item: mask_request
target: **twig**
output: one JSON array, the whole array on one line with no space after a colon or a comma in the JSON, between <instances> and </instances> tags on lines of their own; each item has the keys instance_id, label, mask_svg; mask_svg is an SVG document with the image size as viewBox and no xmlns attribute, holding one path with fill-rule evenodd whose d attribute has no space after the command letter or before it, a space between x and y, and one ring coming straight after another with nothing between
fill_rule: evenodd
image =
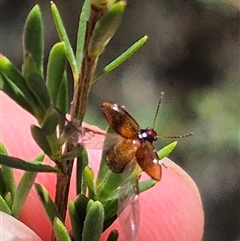
<instances>
[{"instance_id":1,"label":"twig","mask_svg":"<svg viewBox=\"0 0 240 241\"><path fill-rule=\"evenodd\" d=\"M87 24L87 31L85 39L84 52L84 56L82 62L81 72L80 72L78 81L75 90L70 112L71 116L71 121L75 122L78 128L80 128L82 124L83 118L86 112L87 105L87 101L91 85L91 81L96 67L96 58L90 58L88 54L88 45L95 25L98 19L100 18L104 11L104 9L99 9L94 6L91 6L90 18ZM58 168L62 171L57 177L56 192L55 202L63 221L65 220L68 198L71 177L73 164L74 159L58 164ZM65 148L64 153L68 152L72 150L77 146L79 137L79 133L76 133L76 135L68 140Z\"/></svg>"}]
</instances>

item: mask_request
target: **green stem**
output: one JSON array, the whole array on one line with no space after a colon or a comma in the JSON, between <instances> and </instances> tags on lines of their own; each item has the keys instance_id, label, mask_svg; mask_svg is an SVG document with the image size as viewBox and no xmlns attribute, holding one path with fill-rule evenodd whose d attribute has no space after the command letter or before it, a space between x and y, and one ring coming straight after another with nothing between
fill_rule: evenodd
<instances>
[{"instance_id":1,"label":"green stem","mask_svg":"<svg viewBox=\"0 0 240 241\"><path fill-rule=\"evenodd\" d=\"M84 48L84 55L82 63L81 71L79 74L78 82L77 84L76 91L74 91L74 95L73 102L71 110L71 119L75 121L81 125L84 116L86 112L87 104L88 97L91 85L91 81L96 68L97 58L93 58L89 57L88 52L88 47L91 36L95 25L97 21L101 16L104 10L100 9L95 8L97 7L91 6L90 18L88 22Z\"/></svg>"},{"instance_id":2,"label":"green stem","mask_svg":"<svg viewBox=\"0 0 240 241\"><path fill-rule=\"evenodd\" d=\"M90 58L88 54L88 45L95 25L97 21L102 15L104 10L91 6L91 11L88 23L87 24L87 30L85 38L84 51L84 55L82 63L81 71L79 75L78 81L75 87L73 100L70 112L71 116L71 121L77 124L77 128L81 127L84 115L85 115L87 106L87 101L91 85L91 81L96 67L97 58ZM63 221L65 220L69 190L73 164L73 159L58 164L58 168L62 171L57 177L56 192L55 202L61 217ZM64 151L65 153L70 151L78 145L79 133L76 133L76 135L68 140Z\"/></svg>"}]
</instances>

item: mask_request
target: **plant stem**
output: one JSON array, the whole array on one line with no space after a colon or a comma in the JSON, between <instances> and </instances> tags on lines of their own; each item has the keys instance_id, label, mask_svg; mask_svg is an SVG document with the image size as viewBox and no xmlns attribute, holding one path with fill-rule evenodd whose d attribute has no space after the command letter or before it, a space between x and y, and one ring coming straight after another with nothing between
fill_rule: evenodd
<instances>
[{"instance_id":1,"label":"plant stem","mask_svg":"<svg viewBox=\"0 0 240 241\"><path fill-rule=\"evenodd\" d=\"M91 85L91 81L96 67L97 58L90 58L88 54L88 45L95 25L98 19L100 18L104 11L103 9L99 9L92 5L89 20L87 24L87 30L85 38L84 51L81 70L79 74L79 78L74 90L74 95L72 103L70 112L71 116L71 121L75 122L77 128L81 127L84 116L86 112L87 104L88 97ZM71 177L73 164L74 159L59 163L58 162L58 167L62 172L57 176L56 193L55 202L63 221L65 220L68 198ZM64 152L68 152L72 150L77 147L78 141L79 133L76 133L76 135L72 137L67 141Z\"/></svg>"}]
</instances>

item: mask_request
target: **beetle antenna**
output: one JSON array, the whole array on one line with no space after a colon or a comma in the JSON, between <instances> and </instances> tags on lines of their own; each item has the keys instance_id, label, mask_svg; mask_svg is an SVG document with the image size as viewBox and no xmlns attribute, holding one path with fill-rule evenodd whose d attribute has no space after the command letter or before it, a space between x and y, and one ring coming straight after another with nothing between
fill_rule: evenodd
<instances>
[{"instance_id":1,"label":"beetle antenna","mask_svg":"<svg viewBox=\"0 0 240 241\"><path fill-rule=\"evenodd\" d=\"M182 139L193 135L193 132L191 132L189 133L184 135L174 136L166 136L158 135L157 137L164 139Z\"/></svg>"},{"instance_id":2,"label":"beetle antenna","mask_svg":"<svg viewBox=\"0 0 240 241\"><path fill-rule=\"evenodd\" d=\"M160 96L157 108L155 114L153 121L153 130L154 128L155 130L156 120L160 107L164 94L164 92L162 92L161 91Z\"/></svg>"}]
</instances>

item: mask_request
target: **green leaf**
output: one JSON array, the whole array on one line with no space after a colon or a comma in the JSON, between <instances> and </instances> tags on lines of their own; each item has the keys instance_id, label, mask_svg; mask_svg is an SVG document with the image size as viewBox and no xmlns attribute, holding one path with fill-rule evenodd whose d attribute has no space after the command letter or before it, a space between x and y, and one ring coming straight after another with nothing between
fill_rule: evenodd
<instances>
[{"instance_id":1,"label":"green leaf","mask_svg":"<svg viewBox=\"0 0 240 241\"><path fill-rule=\"evenodd\" d=\"M52 200L48 192L44 186L36 183L34 185L37 192L40 198L46 212L51 223L53 224L56 217L60 218L60 214L58 212L54 202Z\"/></svg>"},{"instance_id":2,"label":"green leaf","mask_svg":"<svg viewBox=\"0 0 240 241\"><path fill-rule=\"evenodd\" d=\"M6 193L6 187L3 174L2 168L0 166L0 195L4 196Z\"/></svg>"},{"instance_id":3,"label":"green leaf","mask_svg":"<svg viewBox=\"0 0 240 241\"><path fill-rule=\"evenodd\" d=\"M100 168L99 169L97 178L96 183L97 188L101 188L101 186L104 182L104 180L107 176L109 174L110 170L106 163L105 156L105 152L103 151L100 164ZM106 131L107 132L106 135L115 133L115 131L110 127L108 127ZM104 144L105 146L105 143Z\"/></svg>"},{"instance_id":4,"label":"green leaf","mask_svg":"<svg viewBox=\"0 0 240 241\"><path fill-rule=\"evenodd\" d=\"M3 91L11 98L26 110L30 113L35 116L35 113L38 107L38 103L37 100L29 88L24 78L7 58L2 55L0 55L0 89Z\"/></svg>"},{"instance_id":5,"label":"green leaf","mask_svg":"<svg viewBox=\"0 0 240 241\"><path fill-rule=\"evenodd\" d=\"M1 74L0 75L0 90L1 90L5 93L13 100L19 104L20 106L33 115L34 115L34 112L32 107L26 99L24 95L10 79L5 76Z\"/></svg>"},{"instance_id":6,"label":"green leaf","mask_svg":"<svg viewBox=\"0 0 240 241\"><path fill-rule=\"evenodd\" d=\"M15 188L16 190L14 176L12 168L10 168L6 166L3 165L1 169L1 183L0 181L1 188L3 184L3 186L5 190L3 191L8 192L11 194L12 198L14 198L15 194ZM4 145L0 141L0 153L4 155L8 156L7 151Z\"/></svg>"},{"instance_id":7,"label":"green leaf","mask_svg":"<svg viewBox=\"0 0 240 241\"><path fill-rule=\"evenodd\" d=\"M72 231L74 239L75 240L81 241L83 225L83 223L80 218L78 214L78 212L74 203L75 202L69 201L69 212L70 218L72 229Z\"/></svg>"},{"instance_id":8,"label":"green leaf","mask_svg":"<svg viewBox=\"0 0 240 241\"><path fill-rule=\"evenodd\" d=\"M7 193L8 191L11 195L13 199L15 195L15 193L16 188L15 183L14 176L12 168L8 167L3 165L2 168L2 173L4 180L6 191Z\"/></svg>"},{"instance_id":9,"label":"green leaf","mask_svg":"<svg viewBox=\"0 0 240 241\"><path fill-rule=\"evenodd\" d=\"M33 125L31 125L31 132L32 136L35 141L43 151L43 152L49 156L51 156L53 154L49 143L45 134L43 130L37 126Z\"/></svg>"},{"instance_id":10,"label":"green leaf","mask_svg":"<svg viewBox=\"0 0 240 241\"><path fill-rule=\"evenodd\" d=\"M50 94L51 102L54 106L56 106L58 95L62 81L66 66L67 56L66 58L65 46L63 42L62 42L55 44L52 48L50 52L47 69L47 73L46 82L49 93Z\"/></svg>"},{"instance_id":11,"label":"green leaf","mask_svg":"<svg viewBox=\"0 0 240 241\"><path fill-rule=\"evenodd\" d=\"M50 147L52 151L52 155L48 157L52 160L56 163L56 162L61 161L62 155L62 143L60 143L59 139L57 137L56 132L51 135L47 136L47 139L50 145Z\"/></svg>"},{"instance_id":12,"label":"green leaf","mask_svg":"<svg viewBox=\"0 0 240 241\"><path fill-rule=\"evenodd\" d=\"M95 26L89 43L88 50L88 55L93 58L99 56L102 52L118 28L122 21L126 5L126 1L119 1L109 7L103 15L97 22Z\"/></svg>"},{"instance_id":13,"label":"green leaf","mask_svg":"<svg viewBox=\"0 0 240 241\"><path fill-rule=\"evenodd\" d=\"M0 211L1 211L10 215L12 214L11 211L11 210L8 205L6 201L5 201L1 195L0 196Z\"/></svg>"},{"instance_id":14,"label":"green leaf","mask_svg":"<svg viewBox=\"0 0 240 241\"><path fill-rule=\"evenodd\" d=\"M92 199L94 199L96 194L96 187L94 181L94 173L92 169L88 166L86 166L84 170L84 177L86 184L88 188L88 197Z\"/></svg>"},{"instance_id":15,"label":"green leaf","mask_svg":"<svg viewBox=\"0 0 240 241\"><path fill-rule=\"evenodd\" d=\"M59 218L55 218L53 226L53 230L57 241L71 241L71 239L68 232L66 228Z\"/></svg>"},{"instance_id":16,"label":"green leaf","mask_svg":"<svg viewBox=\"0 0 240 241\"><path fill-rule=\"evenodd\" d=\"M148 39L148 38L146 35L140 39L129 48L123 53L113 61L102 69L99 73L98 72L94 78L93 77L92 83L95 83L98 78L99 78L103 75L113 70L123 63L127 60L136 52L145 44Z\"/></svg>"},{"instance_id":17,"label":"green leaf","mask_svg":"<svg viewBox=\"0 0 240 241\"><path fill-rule=\"evenodd\" d=\"M83 171L88 164L88 154L86 148L82 147L81 153L77 158L76 179L76 188L77 194L83 193L84 195L86 192L86 186L85 179L83 179Z\"/></svg>"},{"instance_id":18,"label":"green leaf","mask_svg":"<svg viewBox=\"0 0 240 241\"><path fill-rule=\"evenodd\" d=\"M40 105L44 111L45 112L50 106L50 98L46 85L45 81L43 80L41 76L35 73L31 73L26 80L27 82L28 87L29 87L34 95L38 101L38 106Z\"/></svg>"},{"instance_id":19,"label":"green leaf","mask_svg":"<svg viewBox=\"0 0 240 241\"><path fill-rule=\"evenodd\" d=\"M80 221L82 224L83 225L86 215L87 206L89 201L89 199L85 196L83 194L79 194L74 202L75 208L78 214ZM83 227L79 227L80 231L82 230L81 228Z\"/></svg>"},{"instance_id":20,"label":"green leaf","mask_svg":"<svg viewBox=\"0 0 240 241\"><path fill-rule=\"evenodd\" d=\"M7 193L4 195L4 199L8 206L8 207L12 207L13 202L13 198L11 194L12 193L7 192L9 193Z\"/></svg>"},{"instance_id":21,"label":"green leaf","mask_svg":"<svg viewBox=\"0 0 240 241\"><path fill-rule=\"evenodd\" d=\"M104 211L105 215L104 230L110 226L113 222L117 218L118 206L119 197L115 197L117 198L114 198L103 203Z\"/></svg>"},{"instance_id":22,"label":"green leaf","mask_svg":"<svg viewBox=\"0 0 240 241\"><path fill-rule=\"evenodd\" d=\"M68 82L67 75L66 71L64 71L62 79L60 83L60 85L57 98L56 107L64 114L69 113L69 105L68 88Z\"/></svg>"},{"instance_id":23,"label":"green leaf","mask_svg":"<svg viewBox=\"0 0 240 241\"><path fill-rule=\"evenodd\" d=\"M158 151L158 155L161 161L162 158L163 160L163 158L168 156L173 150L176 146L178 142L176 141L175 141L171 143L170 144L164 147L160 150Z\"/></svg>"},{"instance_id":24,"label":"green leaf","mask_svg":"<svg viewBox=\"0 0 240 241\"><path fill-rule=\"evenodd\" d=\"M153 186L158 182L152 179L147 179L149 180L146 180L139 182L139 191L140 193L145 191L153 187Z\"/></svg>"},{"instance_id":25,"label":"green leaf","mask_svg":"<svg viewBox=\"0 0 240 241\"><path fill-rule=\"evenodd\" d=\"M87 26L87 22L89 18L90 12L90 4L89 0L85 0L84 2L80 16L79 24L78 28L77 41L76 54L77 72L78 73L80 72L82 61L83 55L83 51L85 40L86 30Z\"/></svg>"},{"instance_id":26,"label":"green leaf","mask_svg":"<svg viewBox=\"0 0 240 241\"><path fill-rule=\"evenodd\" d=\"M74 56L73 50L72 48L64 26L59 12L57 7L51 0L51 9L53 17L55 24L60 40L64 42L65 45L65 49L67 57L73 73L74 80L76 81L78 78L77 66L76 65L76 60Z\"/></svg>"},{"instance_id":27,"label":"green leaf","mask_svg":"<svg viewBox=\"0 0 240 241\"><path fill-rule=\"evenodd\" d=\"M24 42L24 56L30 56L30 57L34 62L36 66L37 73L43 78L43 31L42 14L39 5L35 5L33 9L29 13L25 23L23 38ZM28 65L23 64L23 69L25 69L25 72L29 67L27 62L26 64Z\"/></svg>"},{"instance_id":28,"label":"green leaf","mask_svg":"<svg viewBox=\"0 0 240 241\"><path fill-rule=\"evenodd\" d=\"M103 227L104 217L104 210L102 204L98 201L92 203L87 212L86 217L84 224L82 235L82 240L85 241L90 241L88 240L95 241L99 241L102 231Z\"/></svg>"},{"instance_id":29,"label":"green leaf","mask_svg":"<svg viewBox=\"0 0 240 241\"><path fill-rule=\"evenodd\" d=\"M110 171L107 165L105 160L105 156L103 152L101 159L100 167L99 169L97 178L96 183L97 189L98 187L101 188L101 186L104 182L106 177L110 172Z\"/></svg>"},{"instance_id":30,"label":"green leaf","mask_svg":"<svg viewBox=\"0 0 240 241\"><path fill-rule=\"evenodd\" d=\"M0 142L0 153L3 154L8 155L7 150L2 142Z\"/></svg>"},{"instance_id":31,"label":"green leaf","mask_svg":"<svg viewBox=\"0 0 240 241\"><path fill-rule=\"evenodd\" d=\"M97 197L103 204L106 200L114 198L111 196L115 196L117 192L117 188L120 186L121 186L122 181L122 177L121 174L116 174L109 170L104 179L102 183L97 186Z\"/></svg>"},{"instance_id":32,"label":"green leaf","mask_svg":"<svg viewBox=\"0 0 240 241\"><path fill-rule=\"evenodd\" d=\"M23 77L27 80L31 74L35 74L39 75L38 73L36 64L30 54L25 54L24 59L24 63L22 67L22 73Z\"/></svg>"},{"instance_id":33,"label":"green leaf","mask_svg":"<svg viewBox=\"0 0 240 241\"><path fill-rule=\"evenodd\" d=\"M25 172L22 177L19 183L15 193L15 197L13 201L12 210L12 214L14 217L18 217L24 203L30 191L36 177L37 173L38 172ZM34 161L38 163L42 163L43 160L45 156L46 155L42 154L38 156Z\"/></svg>"},{"instance_id":34,"label":"green leaf","mask_svg":"<svg viewBox=\"0 0 240 241\"><path fill-rule=\"evenodd\" d=\"M112 230L108 236L107 241L117 241L119 236L119 234L117 230Z\"/></svg>"},{"instance_id":35,"label":"green leaf","mask_svg":"<svg viewBox=\"0 0 240 241\"><path fill-rule=\"evenodd\" d=\"M1 154L0 155L0 164L6 166L32 172L44 172L57 173L58 171L56 168L48 165L43 164L37 161L29 162L30 161L25 161L21 159L14 157Z\"/></svg>"},{"instance_id":36,"label":"green leaf","mask_svg":"<svg viewBox=\"0 0 240 241\"><path fill-rule=\"evenodd\" d=\"M43 120L41 124L42 130L45 134L47 136L51 135L55 133L56 133L56 129L59 121L59 115L55 108L49 108L45 115Z\"/></svg>"}]
</instances>

